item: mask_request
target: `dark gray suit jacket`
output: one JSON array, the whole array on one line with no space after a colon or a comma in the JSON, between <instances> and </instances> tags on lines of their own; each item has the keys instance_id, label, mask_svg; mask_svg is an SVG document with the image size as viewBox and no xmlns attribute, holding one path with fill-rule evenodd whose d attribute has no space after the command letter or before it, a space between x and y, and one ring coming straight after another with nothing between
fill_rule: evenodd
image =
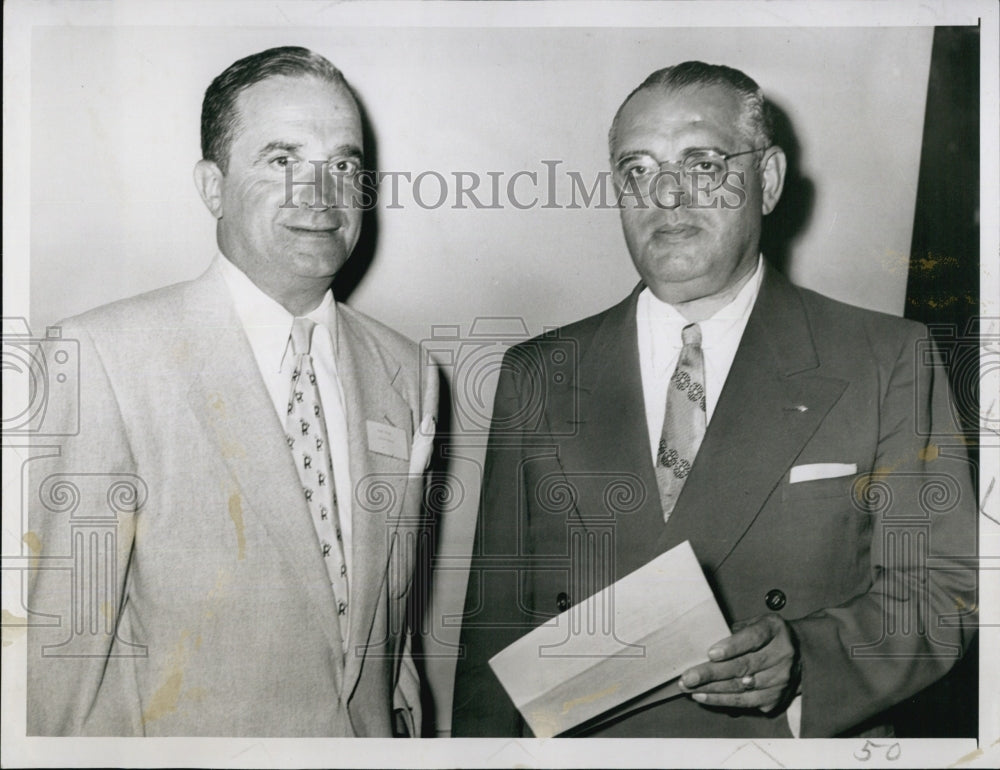
<instances>
[{"instance_id":1,"label":"dark gray suit jacket","mask_svg":"<svg viewBox=\"0 0 1000 770\"><path fill-rule=\"evenodd\" d=\"M947 381L920 324L846 305L792 285L769 267L711 423L675 510L664 526L648 441L636 338L635 308L639 290L611 309L510 350L497 389L457 672L452 735L530 735L487 664L489 658L532 627L685 540L690 540L729 623L774 611L792 622L802 661L802 736L837 736L878 722L880 713L946 673L973 634L968 609L975 603L975 573L959 560L975 554L975 500L968 461L951 413ZM786 715L712 709L682 697L636 712L591 733L606 736L789 737ZM820 463L855 463L857 474L791 484L792 467ZM614 544L574 561L571 544L582 532Z\"/></svg>"}]
</instances>

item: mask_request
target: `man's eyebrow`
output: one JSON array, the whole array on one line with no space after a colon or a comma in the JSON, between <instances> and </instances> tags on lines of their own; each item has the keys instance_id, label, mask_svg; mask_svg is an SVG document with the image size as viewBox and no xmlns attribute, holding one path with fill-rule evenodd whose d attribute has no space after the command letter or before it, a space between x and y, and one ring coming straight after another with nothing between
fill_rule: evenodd
<instances>
[{"instance_id":1,"label":"man's eyebrow","mask_svg":"<svg viewBox=\"0 0 1000 770\"><path fill-rule=\"evenodd\" d=\"M257 154L257 159L262 160L273 152L277 151L291 153L299 153L304 145L300 143L278 140L267 143ZM354 157L359 159L363 158L363 151L358 145L351 143L346 143L336 147L329 157ZM315 160L322 160L318 158Z\"/></svg>"},{"instance_id":2,"label":"man's eyebrow","mask_svg":"<svg viewBox=\"0 0 1000 770\"><path fill-rule=\"evenodd\" d=\"M718 146L712 145L714 146L699 146L687 148L684 150L684 154L701 151L709 151L721 155L725 155L730 154L731 151Z\"/></svg>"},{"instance_id":3,"label":"man's eyebrow","mask_svg":"<svg viewBox=\"0 0 1000 770\"><path fill-rule=\"evenodd\" d=\"M721 155L726 155L730 152L718 146L709 146L699 145L684 148L677 159L677 161L693 153L708 151ZM620 163L623 160L639 156L647 156L655 159L659 159L657 155L650 150L644 149L638 149L625 152L618 156L616 163Z\"/></svg>"},{"instance_id":4,"label":"man's eyebrow","mask_svg":"<svg viewBox=\"0 0 1000 770\"><path fill-rule=\"evenodd\" d=\"M615 162L620 162L625 159L640 156L647 156L655 158L655 154L650 150L644 149L637 149L624 152L618 155Z\"/></svg>"},{"instance_id":5,"label":"man's eyebrow","mask_svg":"<svg viewBox=\"0 0 1000 770\"><path fill-rule=\"evenodd\" d=\"M363 151L358 145L351 143L343 144L334 149L332 156L335 157L340 157L347 156L359 158L359 159L363 157Z\"/></svg>"},{"instance_id":6,"label":"man's eyebrow","mask_svg":"<svg viewBox=\"0 0 1000 770\"><path fill-rule=\"evenodd\" d=\"M275 151L280 151L292 153L296 152L303 146L299 143L278 140L270 142L261 149L257 154L257 158L261 159Z\"/></svg>"}]
</instances>

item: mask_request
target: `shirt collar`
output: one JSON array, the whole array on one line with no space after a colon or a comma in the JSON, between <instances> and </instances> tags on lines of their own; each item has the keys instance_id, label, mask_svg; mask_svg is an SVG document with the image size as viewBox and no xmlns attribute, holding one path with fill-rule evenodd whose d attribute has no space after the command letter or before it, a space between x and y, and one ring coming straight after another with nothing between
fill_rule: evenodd
<instances>
[{"instance_id":1,"label":"shirt collar","mask_svg":"<svg viewBox=\"0 0 1000 770\"><path fill-rule=\"evenodd\" d=\"M214 259L229 289L237 315L259 362L272 371L281 371L286 355L291 355L290 335L294 317L283 306L260 289L245 273L219 252ZM334 344L335 356L338 351L337 338L337 313L332 291L328 289L319 305L305 316L328 329Z\"/></svg>"},{"instance_id":2,"label":"shirt collar","mask_svg":"<svg viewBox=\"0 0 1000 770\"><path fill-rule=\"evenodd\" d=\"M682 347L681 330L690 322L671 305L660 300L646 286L639 296L639 322L645 317L645 333L649 335L650 347L654 367L658 369L674 359L677 351ZM730 303L721 308L709 318L699 322L702 333L702 349L709 350L724 343L735 327L745 325L759 292L763 277L763 258L761 254L753 274Z\"/></svg>"}]
</instances>

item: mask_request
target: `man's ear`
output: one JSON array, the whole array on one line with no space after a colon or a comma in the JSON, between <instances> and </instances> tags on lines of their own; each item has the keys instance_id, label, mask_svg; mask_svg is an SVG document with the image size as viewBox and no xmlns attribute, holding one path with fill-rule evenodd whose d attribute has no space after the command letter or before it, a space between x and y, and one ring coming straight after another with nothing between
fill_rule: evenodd
<instances>
[{"instance_id":1,"label":"man's ear","mask_svg":"<svg viewBox=\"0 0 1000 770\"><path fill-rule=\"evenodd\" d=\"M198 191L207 208L216 219L220 219L223 213L222 208L222 187L224 175L216 163L206 159L200 159L194 167L194 180Z\"/></svg>"},{"instance_id":2,"label":"man's ear","mask_svg":"<svg viewBox=\"0 0 1000 770\"><path fill-rule=\"evenodd\" d=\"M787 163L785 154L780 147L772 146L765 151L762 161L762 214L767 215L774 209L780 198L783 187Z\"/></svg>"}]
</instances>

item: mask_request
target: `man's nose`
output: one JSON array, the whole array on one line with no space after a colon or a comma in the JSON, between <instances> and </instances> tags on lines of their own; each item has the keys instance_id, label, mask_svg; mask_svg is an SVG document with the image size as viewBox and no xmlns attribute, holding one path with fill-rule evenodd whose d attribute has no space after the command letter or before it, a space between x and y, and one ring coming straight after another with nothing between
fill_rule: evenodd
<instances>
[{"instance_id":1,"label":"man's nose","mask_svg":"<svg viewBox=\"0 0 1000 770\"><path fill-rule=\"evenodd\" d=\"M313 161L308 164L304 164L301 173L295 181L295 186L297 194L295 202L299 208L305 207L317 209L341 207L346 199L346 186L348 182L343 176L330 172L329 164L324 161Z\"/></svg>"},{"instance_id":2,"label":"man's nose","mask_svg":"<svg viewBox=\"0 0 1000 770\"><path fill-rule=\"evenodd\" d=\"M690 202L690 181L687 176L682 170L665 168L661 170L651 184L650 195L654 206L663 209L673 209Z\"/></svg>"}]
</instances>

